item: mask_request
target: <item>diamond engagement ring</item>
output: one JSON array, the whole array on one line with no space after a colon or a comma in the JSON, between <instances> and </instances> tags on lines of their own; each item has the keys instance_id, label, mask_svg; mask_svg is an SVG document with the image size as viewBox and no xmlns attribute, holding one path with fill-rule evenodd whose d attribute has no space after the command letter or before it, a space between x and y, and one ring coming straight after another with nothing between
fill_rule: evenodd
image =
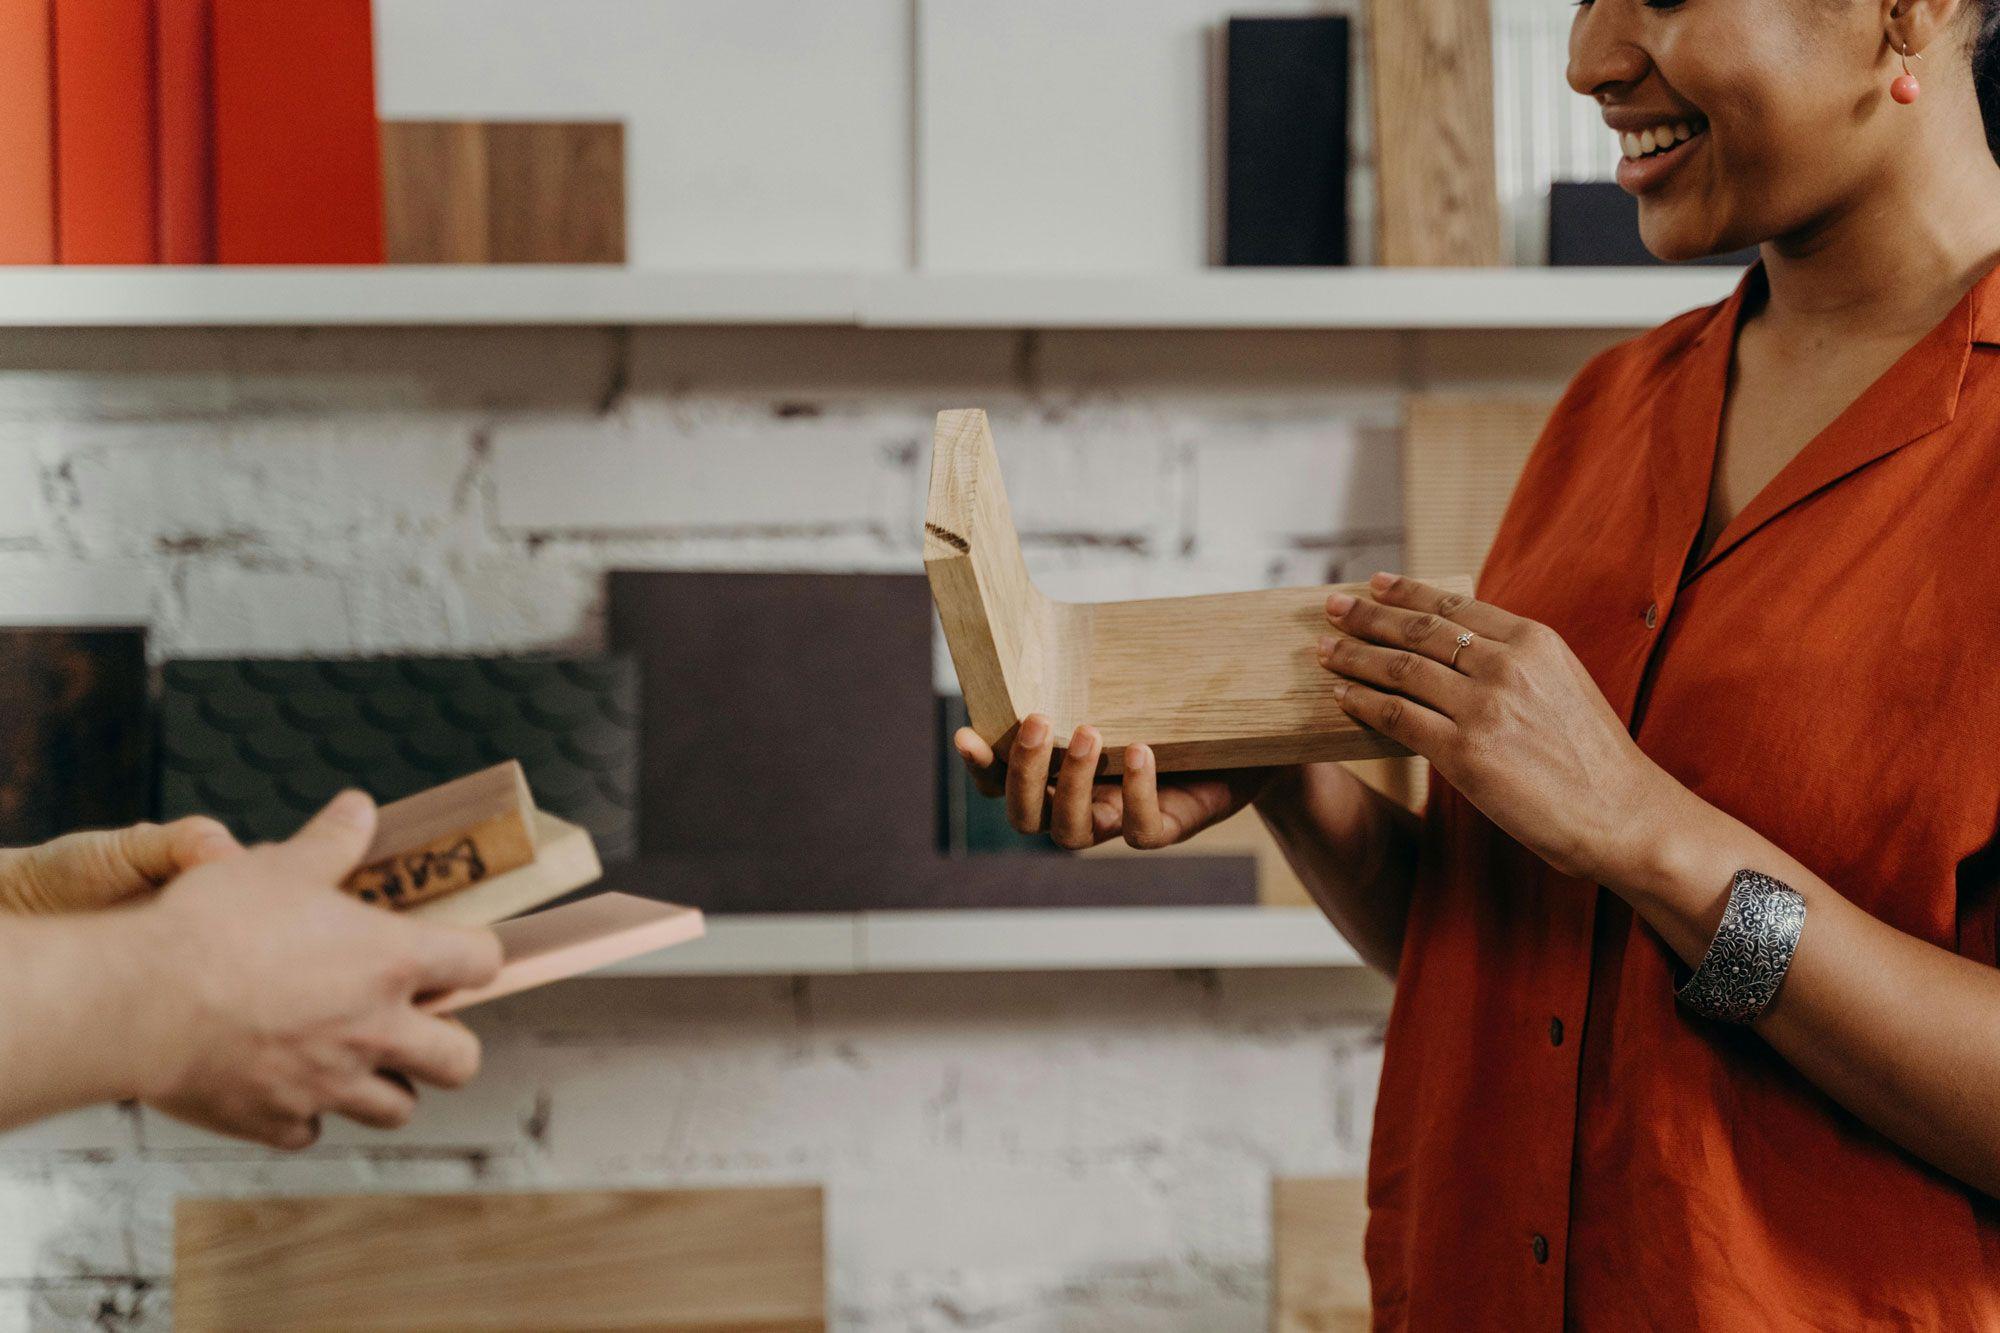
<instances>
[{"instance_id":1,"label":"diamond engagement ring","mask_svg":"<svg viewBox=\"0 0 2000 1333\"><path fill-rule=\"evenodd\" d=\"M1459 655L1473 642L1475 635L1470 631L1464 631L1456 638L1456 646L1449 662L1449 666L1455 670Z\"/></svg>"}]
</instances>

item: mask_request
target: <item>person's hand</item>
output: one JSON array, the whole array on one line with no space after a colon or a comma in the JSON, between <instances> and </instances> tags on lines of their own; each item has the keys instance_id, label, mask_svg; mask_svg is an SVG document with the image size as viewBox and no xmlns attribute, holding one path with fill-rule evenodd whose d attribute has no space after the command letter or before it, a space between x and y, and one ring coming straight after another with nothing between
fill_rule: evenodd
<instances>
[{"instance_id":1,"label":"person's hand","mask_svg":"<svg viewBox=\"0 0 2000 1333\"><path fill-rule=\"evenodd\" d=\"M1180 843L1242 810L1267 789L1282 770L1241 770L1174 774L1162 784L1150 747L1137 743L1126 748L1122 781L1099 781L1103 741L1094 727L1078 727L1052 780L1050 773L1055 738L1048 718L1034 713L1021 723L1004 763L974 730L962 727L954 736L954 746L983 794L993 798L1004 794L1010 824L1023 833L1047 832L1059 846L1077 851L1120 837L1135 848L1156 849Z\"/></svg>"},{"instance_id":2,"label":"person's hand","mask_svg":"<svg viewBox=\"0 0 2000 1333\"><path fill-rule=\"evenodd\" d=\"M1348 714L1430 760L1440 774L1500 827L1564 874L1613 883L1647 839L1650 822L1685 790L1641 751L1588 672L1555 630L1500 608L1408 578L1379 573L1371 581L1375 603L1336 593L1327 599L1328 620L1351 637L1330 636L1319 641L1320 662L1345 680L1340 699ZM1464 632L1473 636L1458 654L1456 670L1449 664Z\"/></svg>"},{"instance_id":3,"label":"person's hand","mask_svg":"<svg viewBox=\"0 0 2000 1333\"><path fill-rule=\"evenodd\" d=\"M479 1065L479 1042L461 1023L420 1013L413 1002L420 997L492 980L502 959L494 932L417 921L362 902L335 887L360 861L375 828L375 808L365 795L351 791L336 799L290 841L250 849L183 874L150 903L130 910L129 957L106 964L132 966L142 979L132 1024L139 1099L187 1123L288 1150L314 1143L322 1113L335 1112L377 1129L401 1127L414 1111L414 1080L450 1089L470 1081Z\"/></svg>"},{"instance_id":4,"label":"person's hand","mask_svg":"<svg viewBox=\"0 0 2000 1333\"><path fill-rule=\"evenodd\" d=\"M98 910L151 894L188 870L238 854L242 848L222 824L206 817L189 817L165 825L145 823L121 829L75 833L32 848L0 850L0 911L29 914L49 914Z\"/></svg>"}]
</instances>

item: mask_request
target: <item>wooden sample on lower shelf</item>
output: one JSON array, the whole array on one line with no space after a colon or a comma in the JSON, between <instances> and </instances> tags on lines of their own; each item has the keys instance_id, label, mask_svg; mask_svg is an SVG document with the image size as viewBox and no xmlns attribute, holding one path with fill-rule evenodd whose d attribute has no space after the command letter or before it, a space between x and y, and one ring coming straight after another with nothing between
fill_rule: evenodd
<instances>
[{"instance_id":1,"label":"wooden sample on lower shelf","mask_svg":"<svg viewBox=\"0 0 2000 1333\"><path fill-rule=\"evenodd\" d=\"M1059 743L1086 721L1101 731L1108 773L1120 773L1126 744L1149 744L1163 772L1385 757L1408 751L1353 720L1333 697L1334 678L1317 662L1316 643L1332 631L1323 610L1330 588L1293 588L1182 598L1090 604L1062 603L1042 595L1026 572L985 412L959 409L938 415L924 540L926 568L974 729L991 744L1004 746L1030 712L1049 716ZM1442 579L1443 586L1469 591L1467 579ZM1360 598L1371 596L1364 583L1348 589Z\"/></svg>"},{"instance_id":2,"label":"wooden sample on lower shelf","mask_svg":"<svg viewBox=\"0 0 2000 1333\"><path fill-rule=\"evenodd\" d=\"M571 978L702 937L706 928L701 911L618 893L601 893L570 904L499 923L494 928L502 944L503 962L499 974L486 985L453 991L427 1000L419 1007L434 1014L453 1014L497 998Z\"/></svg>"},{"instance_id":3,"label":"wooden sample on lower shelf","mask_svg":"<svg viewBox=\"0 0 2000 1333\"><path fill-rule=\"evenodd\" d=\"M1500 264L1501 246L1496 164L1492 144L1494 109L1490 0L1371 0L1367 11L1376 132L1377 263L1394 266L1487 266Z\"/></svg>"},{"instance_id":4,"label":"wooden sample on lower shelf","mask_svg":"<svg viewBox=\"0 0 2000 1333\"><path fill-rule=\"evenodd\" d=\"M1271 1333L1365 1333L1371 1322L1371 1291L1363 1257L1363 1242L1368 1214L1365 1180L1329 1179L1274 1179L1272 1202L1273 1269Z\"/></svg>"},{"instance_id":5,"label":"wooden sample on lower shelf","mask_svg":"<svg viewBox=\"0 0 2000 1333\"><path fill-rule=\"evenodd\" d=\"M175 1214L175 1326L189 1333L342 1329L358 1333L428 1330L658 1330L668 1333L821 1333L826 1324L824 1205L820 1189L804 1187L520 1194L401 1195L179 1200Z\"/></svg>"}]
</instances>

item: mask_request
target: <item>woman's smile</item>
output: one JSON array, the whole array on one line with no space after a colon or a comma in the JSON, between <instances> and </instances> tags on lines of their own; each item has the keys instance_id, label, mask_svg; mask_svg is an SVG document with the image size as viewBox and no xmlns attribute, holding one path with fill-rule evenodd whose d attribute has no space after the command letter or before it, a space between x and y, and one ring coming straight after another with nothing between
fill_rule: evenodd
<instances>
[{"instance_id":1,"label":"woman's smile","mask_svg":"<svg viewBox=\"0 0 2000 1333\"><path fill-rule=\"evenodd\" d=\"M1623 156L1617 171L1617 181L1629 194L1642 195L1658 187L1700 146L1708 131L1708 122L1699 115L1686 118L1660 121L1640 127L1617 128Z\"/></svg>"}]
</instances>

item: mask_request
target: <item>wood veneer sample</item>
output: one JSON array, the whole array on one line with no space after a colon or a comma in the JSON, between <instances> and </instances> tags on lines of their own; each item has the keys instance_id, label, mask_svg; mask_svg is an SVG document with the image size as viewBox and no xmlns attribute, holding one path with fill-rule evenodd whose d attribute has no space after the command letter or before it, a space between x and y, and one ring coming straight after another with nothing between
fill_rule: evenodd
<instances>
[{"instance_id":1,"label":"wood veneer sample","mask_svg":"<svg viewBox=\"0 0 2000 1333\"><path fill-rule=\"evenodd\" d=\"M1376 130L1378 263L1399 266L1497 265L1501 259L1498 195L1492 139L1494 120L1491 17L1487 0L1370 0L1368 13Z\"/></svg>"},{"instance_id":2,"label":"wood veneer sample","mask_svg":"<svg viewBox=\"0 0 2000 1333\"><path fill-rule=\"evenodd\" d=\"M178 1201L175 1217L175 1323L183 1332L345 1330L355 1333L442 1333L446 1330L659 1330L663 1333L818 1333L826 1327L824 1208L816 1187L521 1194L384 1195Z\"/></svg>"},{"instance_id":3,"label":"wood veneer sample","mask_svg":"<svg viewBox=\"0 0 2000 1333\"><path fill-rule=\"evenodd\" d=\"M532 862L481 880L452 893L425 901L407 910L411 916L458 925L491 925L543 906L598 880L604 872L589 832L540 810L534 812L536 855Z\"/></svg>"},{"instance_id":4,"label":"wood veneer sample","mask_svg":"<svg viewBox=\"0 0 2000 1333\"><path fill-rule=\"evenodd\" d=\"M497 977L483 986L460 989L426 1001L420 1007L429 1013L452 1014L494 999L574 977L702 937L705 929L701 911L620 893L604 893L494 925L502 946L503 964Z\"/></svg>"},{"instance_id":5,"label":"wood veneer sample","mask_svg":"<svg viewBox=\"0 0 2000 1333\"><path fill-rule=\"evenodd\" d=\"M625 127L619 122L583 123L505 122L487 124L485 132L489 180L489 259L496 263L622 264L626 258Z\"/></svg>"},{"instance_id":6,"label":"wood veneer sample","mask_svg":"<svg viewBox=\"0 0 2000 1333\"><path fill-rule=\"evenodd\" d=\"M1454 571L1481 569L1524 465L1553 408L1553 399L1541 396L1500 396L1427 393L1414 395L1408 401L1403 449L1406 565L1411 574L1426 579Z\"/></svg>"},{"instance_id":7,"label":"wood veneer sample","mask_svg":"<svg viewBox=\"0 0 2000 1333\"><path fill-rule=\"evenodd\" d=\"M391 264L480 264L491 259L487 126L479 122L385 121L380 125L387 255Z\"/></svg>"},{"instance_id":8,"label":"wood veneer sample","mask_svg":"<svg viewBox=\"0 0 2000 1333\"><path fill-rule=\"evenodd\" d=\"M1363 1257L1363 1239L1367 1221L1366 1182L1358 1179L1278 1179L1273 1181L1273 1302L1272 1333L1364 1333L1371 1325L1371 1293Z\"/></svg>"},{"instance_id":9,"label":"wood veneer sample","mask_svg":"<svg viewBox=\"0 0 2000 1333\"><path fill-rule=\"evenodd\" d=\"M52 6L49 0L0 0L0 182L0 264L48 265L56 262L56 217Z\"/></svg>"},{"instance_id":10,"label":"wood veneer sample","mask_svg":"<svg viewBox=\"0 0 2000 1333\"><path fill-rule=\"evenodd\" d=\"M1352 719L1333 697L1333 678L1317 661L1316 642L1331 632L1323 610L1330 588L1299 588L1143 601L1079 604L1056 602L1035 588L1023 561L985 412L959 409L938 415L924 542L926 568L974 729L991 744L1003 748L1029 713L1047 714L1059 739L1087 721L1102 733L1108 773L1121 772L1124 747L1138 741L1152 746L1161 771L1262 766L1400 755L1408 751ZM1469 579L1440 579L1445 586L1469 591ZM1371 597L1367 584L1347 587L1356 597Z\"/></svg>"},{"instance_id":11,"label":"wood veneer sample","mask_svg":"<svg viewBox=\"0 0 2000 1333\"><path fill-rule=\"evenodd\" d=\"M402 909L459 892L486 879L529 865L537 859L536 809L521 764L508 761L379 808L376 833L360 867L349 876L343 886L365 901Z\"/></svg>"},{"instance_id":12,"label":"wood veneer sample","mask_svg":"<svg viewBox=\"0 0 2000 1333\"><path fill-rule=\"evenodd\" d=\"M0 627L0 846L29 846L81 829L126 826L146 816L148 790L148 683L144 629L1 628Z\"/></svg>"}]
</instances>

